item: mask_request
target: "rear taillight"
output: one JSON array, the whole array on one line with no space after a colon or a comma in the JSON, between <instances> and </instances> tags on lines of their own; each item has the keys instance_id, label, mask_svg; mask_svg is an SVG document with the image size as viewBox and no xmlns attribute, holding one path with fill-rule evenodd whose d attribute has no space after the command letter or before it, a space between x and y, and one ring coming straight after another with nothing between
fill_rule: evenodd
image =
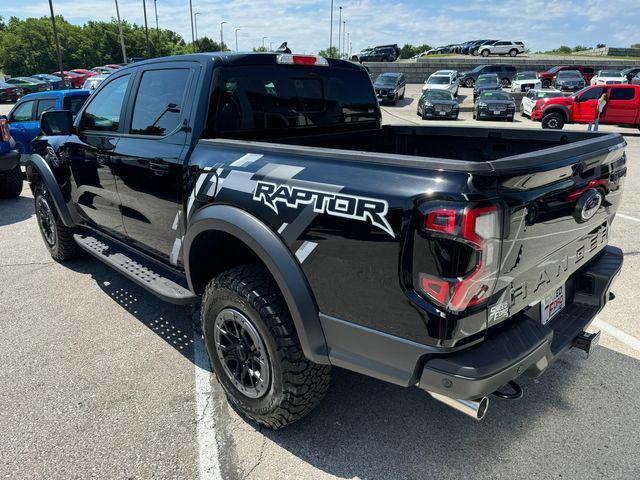
<instances>
[{"instance_id":1,"label":"rear taillight","mask_svg":"<svg viewBox=\"0 0 640 480\"><path fill-rule=\"evenodd\" d=\"M424 219L420 236L428 240L429 255L433 258L427 272L420 271L418 278L420 290L430 301L452 312L461 312L471 307L481 305L489 299L495 286L499 270L500 226L499 211L495 205L483 205L471 207L465 207L453 204L423 208Z\"/></svg>"},{"instance_id":2,"label":"rear taillight","mask_svg":"<svg viewBox=\"0 0 640 480\"><path fill-rule=\"evenodd\" d=\"M11 138L8 121L5 119L0 119L0 139L5 142L9 141Z\"/></svg>"},{"instance_id":3,"label":"rear taillight","mask_svg":"<svg viewBox=\"0 0 640 480\"><path fill-rule=\"evenodd\" d=\"M281 54L277 56L277 63L281 64L294 65L305 65L324 66L328 66L328 61L324 57L304 55L288 54Z\"/></svg>"}]
</instances>

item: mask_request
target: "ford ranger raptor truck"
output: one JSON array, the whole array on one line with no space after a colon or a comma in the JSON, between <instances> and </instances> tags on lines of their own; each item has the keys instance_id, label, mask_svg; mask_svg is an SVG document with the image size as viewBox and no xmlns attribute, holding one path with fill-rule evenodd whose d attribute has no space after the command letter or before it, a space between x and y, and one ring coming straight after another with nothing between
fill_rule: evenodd
<instances>
[{"instance_id":1,"label":"ford ranger raptor truck","mask_svg":"<svg viewBox=\"0 0 640 480\"><path fill-rule=\"evenodd\" d=\"M164 301L180 304L201 303L202 331L211 363L230 402L248 418L272 428L281 428L307 415L327 392L332 365L406 387L417 386L438 400L477 419L484 417L492 393L511 398L519 394L518 376L539 376L570 348L590 350L597 337L584 331L609 300L610 287L622 264L621 250L608 244L610 227L619 205L626 174L625 142L619 134L460 127L382 125L380 108L366 70L359 63L286 53L239 54L226 52L167 57L137 62L110 74L75 116L65 111L45 112L40 122L44 134L33 141L34 152L26 161L39 226L46 246L56 260L65 261L85 250Z\"/></svg>"}]
</instances>

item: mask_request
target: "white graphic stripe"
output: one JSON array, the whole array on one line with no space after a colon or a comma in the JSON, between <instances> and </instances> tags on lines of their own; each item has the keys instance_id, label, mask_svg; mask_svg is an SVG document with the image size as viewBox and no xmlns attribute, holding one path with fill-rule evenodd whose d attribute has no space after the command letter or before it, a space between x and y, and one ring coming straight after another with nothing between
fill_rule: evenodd
<instances>
[{"instance_id":1,"label":"white graphic stripe","mask_svg":"<svg viewBox=\"0 0 640 480\"><path fill-rule=\"evenodd\" d=\"M280 234L282 234L282 233L288 225L289 224L285 222L278 228L277 232Z\"/></svg>"},{"instance_id":2,"label":"white graphic stripe","mask_svg":"<svg viewBox=\"0 0 640 480\"><path fill-rule=\"evenodd\" d=\"M237 167L244 167L258 160L264 156L261 154L250 154L250 153L241 157L230 164L230 166Z\"/></svg>"},{"instance_id":3,"label":"white graphic stripe","mask_svg":"<svg viewBox=\"0 0 640 480\"><path fill-rule=\"evenodd\" d=\"M312 251L317 247L317 243L305 241L296 252L295 254L299 262L303 263Z\"/></svg>"}]
</instances>

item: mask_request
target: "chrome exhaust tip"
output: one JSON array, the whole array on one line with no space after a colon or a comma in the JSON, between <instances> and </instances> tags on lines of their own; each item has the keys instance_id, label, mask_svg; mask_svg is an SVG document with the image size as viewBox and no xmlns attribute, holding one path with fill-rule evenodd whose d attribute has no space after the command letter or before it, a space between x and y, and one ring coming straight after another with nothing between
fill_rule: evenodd
<instances>
[{"instance_id":1,"label":"chrome exhaust tip","mask_svg":"<svg viewBox=\"0 0 640 480\"><path fill-rule=\"evenodd\" d=\"M475 400L464 400L452 398L435 392L427 391L433 398L479 421L483 419L489 407L489 398L485 396Z\"/></svg>"}]
</instances>

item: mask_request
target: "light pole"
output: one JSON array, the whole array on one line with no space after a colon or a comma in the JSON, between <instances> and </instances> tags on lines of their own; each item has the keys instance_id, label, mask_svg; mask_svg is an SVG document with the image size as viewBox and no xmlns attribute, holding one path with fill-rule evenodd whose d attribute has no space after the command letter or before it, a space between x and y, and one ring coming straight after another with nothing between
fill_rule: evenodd
<instances>
[{"instance_id":1,"label":"light pole","mask_svg":"<svg viewBox=\"0 0 640 480\"><path fill-rule=\"evenodd\" d=\"M269 38L265 36L263 37L262 38L262 47L264 50L265 46L265 39Z\"/></svg>"},{"instance_id":2,"label":"light pole","mask_svg":"<svg viewBox=\"0 0 640 480\"><path fill-rule=\"evenodd\" d=\"M272 41L270 42L269 51L273 51L273 43Z\"/></svg>"},{"instance_id":3,"label":"light pole","mask_svg":"<svg viewBox=\"0 0 640 480\"><path fill-rule=\"evenodd\" d=\"M347 48L346 55L346 59L349 59L351 55L350 48L350 33L351 32L347 33L347 37L346 50Z\"/></svg>"},{"instance_id":4,"label":"light pole","mask_svg":"<svg viewBox=\"0 0 640 480\"><path fill-rule=\"evenodd\" d=\"M155 17L156 25L157 41L158 47L160 44L160 39L159 26L158 19L157 4L157 0L154 0L154 5Z\"/></svg>"},{"instance_id":5,"label":"light pole","mask_svg":"<svg viewBox=\"0 0 640 480\"><path fill-rule=\"evenodd\" d=\"M338 37L339 42L338 47L338 58L340 57L341 47L341 31L342 21L341 17L342 11L343 6L339 6L339 32Z\"/></svg>"},{"instance_id":6,"label":"light pole","mask_svg":"<svg viewBox=\"0 0 640 480\"><path fill-rule=\"evenodd\" d=\"M235 49L237 53L238 51L238 31L242 28L236 28L235 31Z\"/></svg>"},{"instance_id":7,"label":"light pole","mask_svg":"<svg viewBox=\"0 0 640 480\"><path fill-rule=\"evenodd\" d=\"M145 25L145 35L147 47L147 54L150 59L151 56L151 47L149 37L147 18L146 7L146 0L143 0L144 23Z\"/></svg>"},{"instance_id":8,"label":"light pole","mask_svg":"<svg viewBox=\"0 0 640 480\"><path fill-rule=\"evenodd\" d=\"M51 15L52 25L57 54L59 73L60 76L64 83L64 72L62 60L62 56L60 48L55 17L53 9L52 0L49 0L50 11Z\"/></svg>"},{"instance_id":9,"label":"light pole","mask_svg":"<svg viewBox=\"0 0 640 480\"><path fill-rule=\"evenodd\" d=\"M347 47L347 45L345 41L346 29L346 21L347 20L343 21L343 29L342 31L343 35L343 39L342 46L343 50L342 54L345 54L344 53L344 51ZM341 56L340 58L342 58L342 55Z\"/></svg>"},{"instance_id":10,"label":"light pole","mask_svg":"<svg viewBox=\"0 0 640 480\"><path fill-rule=\"evenodd\" d=\"M333 0L331 0L330 15L330 35L329 54L329 56L332 50L332 39L333 19Z\"/></svg>"},{"instance_id":11,"label":"light pole","mask_svg":"<svg viewBox=\"0 0 640 480\"><path fill-rule=\"evenodd\" d=\"M200 15L200 12L195 12L194 15L194 24L195 32L194 45L197 45L198 38L197 25L197 16ZM199 50L199 48L196 49Z\"/></svg>"},{"instance_id":12,"label":"light pole","mask_svg":"<svg viewBox=\"0 0 640 480\"><path fill-rule=\"evenodd\" d=\"M189 0L190 19L191 23L192 44L192 49L194 54L195 52L195 46L194 25L194 20L192 4L192 0Z\"/></svg>"},{"instance_id":13,"label":"light pole","mask_svg":"<svg viewBox=\"0 0 640 480\"><path fill-rule=\"evenodd\" d=\"M127 58L122 27L119 11L118 0L115 0L115 2L117 17L119 33L120 41L123 57L123 62L127 64Z\"/></svg>"},{"instance_id":14,"label":"light pole","mask_svg":"<svg viewBox=\"0 0 640 480\"><path fill-rule=\"evenodd\" d=\"M222 52L224 49L223 30L223 25L227 23L229 23L225 21L224 21L220 23L220 28L221 50Z\"/></svg>"}]
</instances>

